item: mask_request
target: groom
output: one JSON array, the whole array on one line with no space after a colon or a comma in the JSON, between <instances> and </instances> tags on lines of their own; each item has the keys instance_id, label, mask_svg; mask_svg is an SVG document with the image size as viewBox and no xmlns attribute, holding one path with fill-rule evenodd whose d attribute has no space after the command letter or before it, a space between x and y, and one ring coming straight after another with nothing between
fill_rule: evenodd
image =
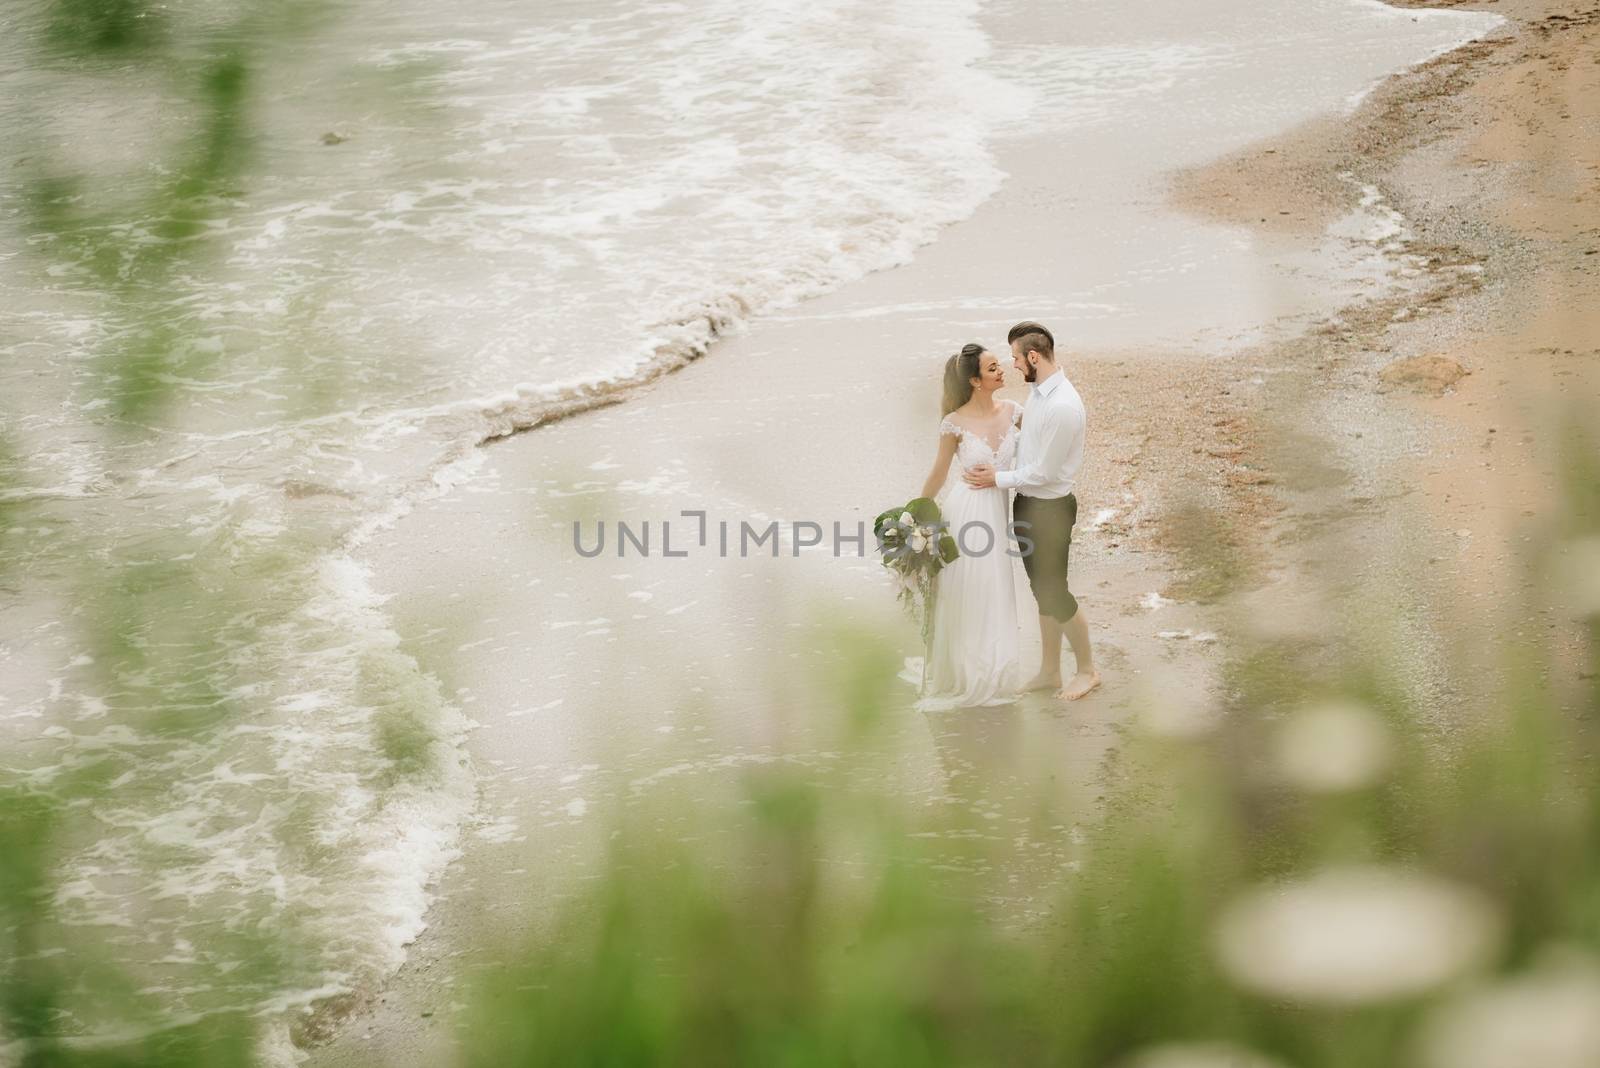
<instances>
[{"instance_id":1,"label":"groom","mask_svg":"<svg viewBox=\"0 0 1600 1068\"><path fill-rule=\"evenodd\" d=\"M1055 689L1057 698L1070 701L1082 698L1099 686L1101 681L1093 663L1088 626L1067 581L1071 536L1077 513L1075 485L1083 460L1086 415L1082 400L1056 363L1053 335L1039 323L1025 322L1013 326L1008 335L1016 368L1030 385L1030 395L1025 405L1015 468L997 473L991 465L978 465L968 469L964 479L975 488L1015 488L1014 521L1033 542L1033 550L1024 556L1025 569L1039 609L1039 622L1043 653L1040 673L1027 685L1028 690ZM1061 679L1061 638L1065 635L1076 659L1076 673L1063 687Z\"/></svg>"}]
</instances>

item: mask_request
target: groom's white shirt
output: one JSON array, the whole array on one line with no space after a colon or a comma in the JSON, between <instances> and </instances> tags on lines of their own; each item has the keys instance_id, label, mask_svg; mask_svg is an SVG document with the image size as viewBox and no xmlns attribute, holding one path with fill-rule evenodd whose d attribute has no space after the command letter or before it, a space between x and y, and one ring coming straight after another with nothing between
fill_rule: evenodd
<instances>
[{"instance_id":1,"label":"groom's white shirt","mask_svg":"<svg viewBox=\"0 0 1600 1068\"><path fill-rule=\"evenodd\" d=\"M1022 427L1015 468L995 473L995 484L1033 498L1054 499L1072 493L1083 462L1086 413L1080 395L1059 368L1045 380L1031 385L1029 398L1024 406Z\"/></svg>"}]
</instances>

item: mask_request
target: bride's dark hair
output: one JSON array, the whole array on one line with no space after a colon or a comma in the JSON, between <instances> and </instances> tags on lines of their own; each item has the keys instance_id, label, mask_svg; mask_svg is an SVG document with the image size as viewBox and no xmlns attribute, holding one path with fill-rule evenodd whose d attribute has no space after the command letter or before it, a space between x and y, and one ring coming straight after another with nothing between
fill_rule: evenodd
<instances>
[{"instance_id":1,"label":"bride's dark hair","mask_svg":"<svg viewBox=\"0 0 1600 1068\"><path fill-rule=\"evenodd\" d=\"M973 391L972 379L980 377L980 358L985 349L981 344L969 343L947 360L944 372L942 414L946 415L960 407L971 398Z\"/></svg>"}]
</instances>

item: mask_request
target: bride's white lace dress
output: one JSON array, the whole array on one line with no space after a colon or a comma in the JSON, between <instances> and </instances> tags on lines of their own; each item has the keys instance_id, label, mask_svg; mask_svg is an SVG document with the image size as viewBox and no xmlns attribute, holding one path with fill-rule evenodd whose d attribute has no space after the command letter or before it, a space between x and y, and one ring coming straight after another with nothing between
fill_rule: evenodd
<instances>
[{"instance_id":1,"label":"bride's white lace dress","mask_svg":"<svg viewBox=\"0 0 1600 1068\"><path fill-rule=\"evenodd\" d=\"M1002 471L1014 466L1022 406L1005 400L1013 409L1011 421L997 444L946 419L940 424L940 433L957 435L958 444L951 476L937 499L949 530L964 545L961 555L939 573L925 695L917 702L917 709L927 711L1007 704L1016 699L1021 680L1018 621L1012 557L1006 531L1010 516L1010 492L999 488L973 489L959 475L970 466L987 463ZM967 524L982 524L988 531L976 525L959 535Z\"/></svg>"}]
</instances>

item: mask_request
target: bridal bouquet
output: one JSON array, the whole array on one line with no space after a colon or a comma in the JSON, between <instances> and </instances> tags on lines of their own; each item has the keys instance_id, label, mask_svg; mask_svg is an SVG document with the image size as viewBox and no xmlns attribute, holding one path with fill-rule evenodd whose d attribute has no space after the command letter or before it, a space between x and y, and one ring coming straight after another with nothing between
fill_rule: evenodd
<instances>
[{"instance_id":1,"label":"bridal bouquet","mask_svg":"<svg viewBox=\"0 0 1600 1068\"><path fill-rule=\"evenodd\" d=\"M884 511L875 519L874 532L884 565L894 573L899 583L897 597L910 613L920 618L921 630L925 653L930 647L937 574L959 555L955 540L944 527L940 510L935 502L928 498L917 498L902 506Z\"/></svg>"}]
</instances>

